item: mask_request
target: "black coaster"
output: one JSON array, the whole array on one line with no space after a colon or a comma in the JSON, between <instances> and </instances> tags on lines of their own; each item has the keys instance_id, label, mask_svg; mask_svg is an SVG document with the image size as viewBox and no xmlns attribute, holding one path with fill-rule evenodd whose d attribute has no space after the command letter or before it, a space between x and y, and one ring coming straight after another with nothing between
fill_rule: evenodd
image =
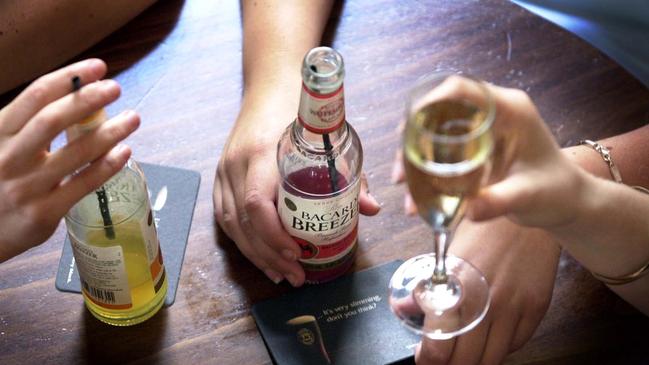
<instances>
[{"instance_id":1,"label":"black coaster","mask_svg":"<svg viewBox=\"0 0 649 365\"><path fill-rule=\"evenodd\" d=\"M182 265L200 183L200 174L194 171L170 167L142 163L138 163L146 177L149 190L151 194L151 203L153 207L168 283L168 290L164 306L169 306L174 303ZM69 239L66 237L61 256L55 284L59 291L81 293L79 274L74 261Z\"/></svg>"},{"instance_id":2,"label":"black coaster","mask_svg":"<svg viewBox=\"0 0 649 365\"><path fill-rule=\"evenodd\" d=\"M272 299L253 305L252 312L270 354L276 364L315 364L414 364L414 350L420 338L402 326L391 311L387 299L387 287L393 273L402 262L394 261L383 265L345 276L326 284L304 287L281 297Z\"/></svg>"}]
</instances>

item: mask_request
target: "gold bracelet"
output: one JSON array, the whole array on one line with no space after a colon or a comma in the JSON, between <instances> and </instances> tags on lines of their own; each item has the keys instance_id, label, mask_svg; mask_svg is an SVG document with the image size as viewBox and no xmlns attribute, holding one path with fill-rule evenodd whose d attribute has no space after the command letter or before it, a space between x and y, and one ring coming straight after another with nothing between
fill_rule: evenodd
<instances>
[{"instance_id":1,"label":"gold bracelet","mask_svg":"<svg viewBox=\"0 0 649 365\"><path fill-rule=\"evenodd\" d=\"M638 270L630 274L619 277L611 277L602 275L591 271L591 274L597 279L608 285L623 285L635 281L649 272L649 262L648 262ZM614 181L618 183L623 184L619 170L613 161L610 152L607 148L600 144L591 140L581 140L579 144L584 144L589 146L599 153L607 164L609 168L609 171ZM649 189L641 186L631 186L633 189L649 194Z\"/></svg>"},{"instance_id":2,"label":"gold bracelet","mask_svg":"<svg viewBox=\"0 0 649 365\"><path fill-rule=\"evenodd\" d=\"M598 143L591 140L581 140L580 144L584 144L589 146L599 153L604 160L608 165L610 173L615 182L622 183L622 179L619 170L612 160L610 152L606 147Z\"/></svg>"},{"instance_id":3,"label":"gold bracelet","mask_svg":"<svg viewBox=\"0 0 649 365\"><path fill-rule=\"evenodd\" d=\"M621 285L629 283L634 281L640 278L646 274L649 270L649 261L643 267L631 274L619 277L611 277L602 275L591 271L591 274L598 280L608 285Z\"/></svg>"}]
</instances>

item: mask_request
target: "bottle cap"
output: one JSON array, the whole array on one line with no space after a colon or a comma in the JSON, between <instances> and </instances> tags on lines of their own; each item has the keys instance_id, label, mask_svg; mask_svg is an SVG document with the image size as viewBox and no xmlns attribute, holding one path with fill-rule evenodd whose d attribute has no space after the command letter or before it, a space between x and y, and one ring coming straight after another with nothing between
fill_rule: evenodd
<instances>
[{"instance_id":1,"label":"bottle cap","mask_svg":"<svg viewBox=\"0 0 649 365\"><path fill-rule=\"evenodd\" d=\"M303 86L298 113L298 120L305 128L314 133L325 134L337 129L345 122L345 114L343 88L344 70L344 63L341 54L329 47L317 47L310 50L304 58L302 70Z\"/></svg>"}]
</instances>

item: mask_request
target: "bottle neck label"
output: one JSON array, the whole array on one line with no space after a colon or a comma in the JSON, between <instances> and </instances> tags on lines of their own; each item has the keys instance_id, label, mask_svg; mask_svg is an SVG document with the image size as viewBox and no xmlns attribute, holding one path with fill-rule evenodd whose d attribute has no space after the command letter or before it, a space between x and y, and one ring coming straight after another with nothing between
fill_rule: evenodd
<instances>
[{"instance_id":1,"label":"bottle neck label","mask_svg":"<svg viewBox=\"0 0 649 365\"><path fill-rule=\"evenodd\" d=\"M310 264L325 265L338 261L352 250L356 243L358 219L358 200L360 189L360 183L358 179L354 184L338 195L328 198L316 199L300 196L286 189L282 184L279 189L278 200L278 212L283 225L287 231L302 248L301 262Z\"/></svg>"},{"instance_id":2,"label":"bottle neck label","mask_svg":"<svg viewBox=\"0 0 649 365\"><path fill-rule=\"evenodd\" d=\"M329 133L341 127L345 120L345 111L343 86L331 93L327 94L319 94L311 90L303 83L298 114L298 120L306 129L314 133L322 134Z\"/></svg>"}]
</instances>

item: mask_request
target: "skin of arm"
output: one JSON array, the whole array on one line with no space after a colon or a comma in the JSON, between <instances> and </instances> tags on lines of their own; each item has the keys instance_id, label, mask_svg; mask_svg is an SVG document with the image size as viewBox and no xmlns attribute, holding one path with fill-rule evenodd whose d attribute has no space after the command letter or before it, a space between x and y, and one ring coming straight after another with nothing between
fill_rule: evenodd
<instances>
[{"instance_id":1,"label":"skin of arm","mask_svg":"<svg viewBox=\"0 0 649 365\"><path fill-rule=\"evenodd\" d=\"M5 0L0 2L0 54L4 55L0 60L0 95L38 76L46 73L85 50L125 24L155 2L155 0L98 0L94 1L74 0L41 1L36 0Z\"/></svg>"},{"instance_id":2,"label":"skin of arm","mask_svg":"<svg viewBox=\"0 0 649 365\"><path fill-rule=\"evenodd\" d=\"M559 242L589 269L604 274L615 275L612 266L584 245L579 246L575 238L583 236L591 227L585 223L562 232L520 226L508 219L500 218L477 224L466 219L460 226L450 252L468 259L484 272L491 286L492 294L492 306L487 316L477 328L459 338L443 341L433 341L424 339L415 357L420 364L447 364L501 363L508 352L518 349L531 337L547 308L551 294L558 261ZM580 195L587 198L593 194L614 196L618 194L634 195L640 205L647 209L641 202L641 194L602 179L611 179L608 167L599 154L584 145L562 149L562 154L569 165L578 171L577 186L584 175L590 192ZM601 142L611 149L625 182L647 186L648 167L642 163L649 150L644 142L649 135L649 128L645 127L634 131L607 139ZM630 244L641 258L629 268L629 262L622 259L617 275L624 275L644 264L648 256L646 222L638 222L638 217L644 217L648 214L639 214L626 223L622 222L631 214L627 212L619 217L617 233L624 237L625 231L635 219L639 242ZM647 277L626 285L611 287L614 291L646 313L646 297ZM600 227L606 227L614 222L606 222L606 214L601 210L610 208L596 199L587 201L595 207L580 202L591 215L604 221L598 223ZM528 97L517 90L507 99L516 100L525 107L535 110ZM593 259L605 264L596 271L585 252L591 253ZM406 198L406 211L415 212L414 204ZM625 192L611 193L604 189L619 189ZM403 173L398 165L395 170L398 175ZM615 247L616 254L622 251ZM575 227L579 233L573 234ZM574 192L568 195L577 196Z\"/></svg>"},{"instance_id":3,"label":"skin of arm","mask_svg":"<svg viewBox=\"0 0 649 365\"><path fill-rule=\"evenodd\" d=\"M529 97L518 91L493 87L496 97L507 101L503 108L508 108L511 115L524 126L513 125L519 132L516 155L507 178L486 188L470 204L467 215L479 221L503 215L522 225L541 228L548 232L577 260L592 272L611 277L619 277L631 274L644 266L649 261L649 195L612 181L608 166L601 155L588 146L577 146L559 151L550 134ZM624 182L631 185L647 186L649 182L649 168L645 161L649 149L644 141L649 137L649 125L599 142L611 150L612 158L619 169ZM644 313L649 315L649 296L647 292L647 276L631 283L620 285L608 285L611 289Z\"/></svg>"},{"instance_id":4,"label":"skin of arm","mask_svg":"<svg viewBox=\"0 0 649 365\"><path fill-rule=\"evenodd\" d=\"M333 4L330 0L307 1L293 0L276 1L242 1L243 19L243 59L244 89L240 112L223 149L216 173L213 196L216 219L227 235L234 240L241 252L271 280L276 283L286 279L295 287L304 283L304 271L296 260L301 254L299 247L282 227L275 206L279 175L276 167L276 150L277 142L284 130L295 117L298 108L301 80L301 63L306 52L319 44ZM360 212L366 214L376 214L380 206L366 193L366 182L360 196Z\"/></svg>"},{"instance_id":5,"label":"skin of arm","mask_svg":"<svg viewBox=\"0 0 649 365\"><path fill-rule=\"evenodd\" d=\"M622 186L612 181L608 166L597 152L587 146L576 146L564 150L565 154L590 174L586 179L581 207L580 219L565 227L559 227L550 231L562 242L563 247L591 271L605 276L616 277L627 275L646 264L649 259L649 203L649 195ZM612 159L620 171L624 184L649 187L649 166L646 159L649 154L649 124L630 132L599 141L611 151ZM649 287L649 274L635 281L624 285L609 285L609 288L649 316L649 301L646 288ZM601 227L601 231L592 228Z\"/></svg>"}]
</instances>

